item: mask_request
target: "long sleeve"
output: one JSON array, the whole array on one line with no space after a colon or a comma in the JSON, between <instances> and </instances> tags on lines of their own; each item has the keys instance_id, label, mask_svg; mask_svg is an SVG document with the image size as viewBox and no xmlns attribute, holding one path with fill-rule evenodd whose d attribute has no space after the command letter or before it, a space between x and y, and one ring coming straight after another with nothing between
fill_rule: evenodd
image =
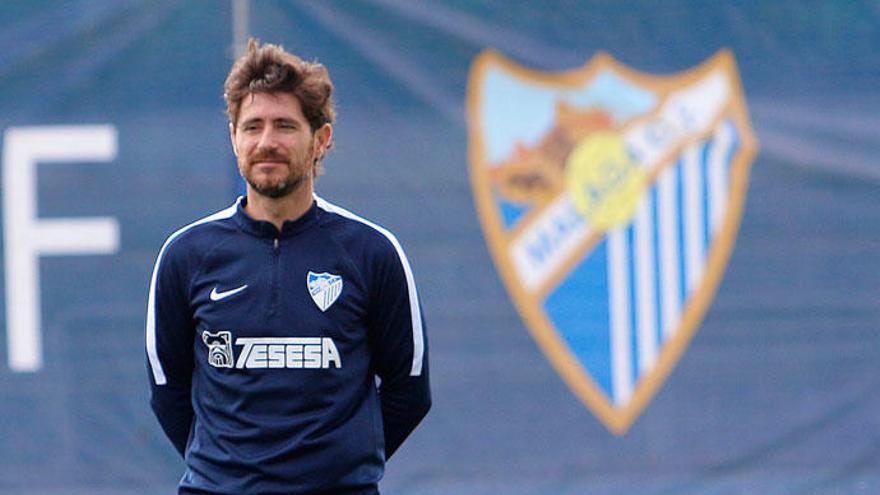
<instances>
[{"instance_id":1,"label":"long sleeve","mask_svg":"<svg viewBox=\"0 0 880 495\"><path fill-rule=\"evenodd\" d=\"M151 280L148 302L146 333L147 357L151 388L151 406L163 430L180 454L184 456L193 417L193 410L190 395L193 364L193 332L186 278L181 264L175 258L171 238L163 247L156 262Z\"/></svg>"},{"instance_id":2,"label":"long sleeve","mask_svg":"<svg viewBox=\"0 0 880 495\"><path fill-rule=\"evenodd\" d=\"M431 396L429 382L427 341L417 293L408 262L398 244L377 268L377 287L374 292L371 319L375 369L381 381L379 392L384 429L386 459L392 455L426 415L431 406Z\"/></svg>"}]
</instances>

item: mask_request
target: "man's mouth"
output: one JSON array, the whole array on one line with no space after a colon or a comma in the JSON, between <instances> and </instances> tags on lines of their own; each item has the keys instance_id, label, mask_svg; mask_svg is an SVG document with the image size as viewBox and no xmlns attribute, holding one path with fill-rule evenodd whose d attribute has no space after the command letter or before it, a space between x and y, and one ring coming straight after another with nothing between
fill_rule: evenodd
<instances>
[{"instance_id":1,"label":"man's mouth","mask_svg":"<svg viewBox=\"0 0 880 495\"><path fill-rule=\"evenodd\" d=\"M284 166L289 165L287 161L283 159L260 159L262 160L252 161L252 165L257 166L264 166L269 167L280 166Z\"/></svg>"}]
</instances>

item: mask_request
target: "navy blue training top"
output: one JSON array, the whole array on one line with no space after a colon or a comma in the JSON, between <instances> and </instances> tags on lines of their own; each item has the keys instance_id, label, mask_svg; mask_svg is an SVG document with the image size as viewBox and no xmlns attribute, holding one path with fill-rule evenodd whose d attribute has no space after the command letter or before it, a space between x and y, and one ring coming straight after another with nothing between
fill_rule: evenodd
<instances>
[{"instance_id":1,"label":"navy blue training top","mask_svg":"<svg viewBox=\"0 0 880 495\"><path fill-rule=\"evenodd\" d=\"M280 232L271 222L253 220L244 212L245 198L228 208L180 229L168 238L158 255L150 285L146 331L147 356L151 382L151 405L168 438L185 458L186 468L178 493L221 494L375 494L386 461L419 422L430 407L426 337L410 264L392 233L316 196L313 206L298 220L285 222Z\"/></svg>"}]
</instances>

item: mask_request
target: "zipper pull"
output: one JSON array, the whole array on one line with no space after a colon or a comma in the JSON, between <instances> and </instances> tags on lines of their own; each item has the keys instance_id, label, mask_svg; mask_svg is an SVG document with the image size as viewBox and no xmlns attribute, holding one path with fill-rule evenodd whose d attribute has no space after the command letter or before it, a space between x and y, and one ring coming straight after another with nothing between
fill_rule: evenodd
<instances>
[{"instance_id":1,"label":"zipper pull","mask_svg":"<svg viewBox=\"0 0 880 495\"><path fill-rule=\"evenodd\" d=\"M279 247L279 240L280 239L276 238L274 240L274 249L277 251Z\"/></svg>"}]
</instances>

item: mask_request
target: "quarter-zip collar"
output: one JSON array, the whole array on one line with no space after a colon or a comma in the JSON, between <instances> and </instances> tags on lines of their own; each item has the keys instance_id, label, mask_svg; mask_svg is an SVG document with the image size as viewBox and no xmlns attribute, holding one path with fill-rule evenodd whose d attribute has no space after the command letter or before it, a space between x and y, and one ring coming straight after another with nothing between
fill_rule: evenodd
<instances>
[{"instance_id":1,"label":"quarter-zip collar","mask_svg":"<svg viewBox=\"0 0 880 495\"><path fill-rule=\"evenodd\" d=\"M247 203L247 197L239 197L237 201L237 209L234 216L235 220L242 230L250 234L258 237L270 239L285 238L293 236L309 228L316 223L318 215L318 210L317 203L313 200L312 204L308 210L298 218L294 220L285 220L280 231L276 228L274 224L268 221L254 219L247 214L244 209Z\"/></svg>"}]
</instances>

